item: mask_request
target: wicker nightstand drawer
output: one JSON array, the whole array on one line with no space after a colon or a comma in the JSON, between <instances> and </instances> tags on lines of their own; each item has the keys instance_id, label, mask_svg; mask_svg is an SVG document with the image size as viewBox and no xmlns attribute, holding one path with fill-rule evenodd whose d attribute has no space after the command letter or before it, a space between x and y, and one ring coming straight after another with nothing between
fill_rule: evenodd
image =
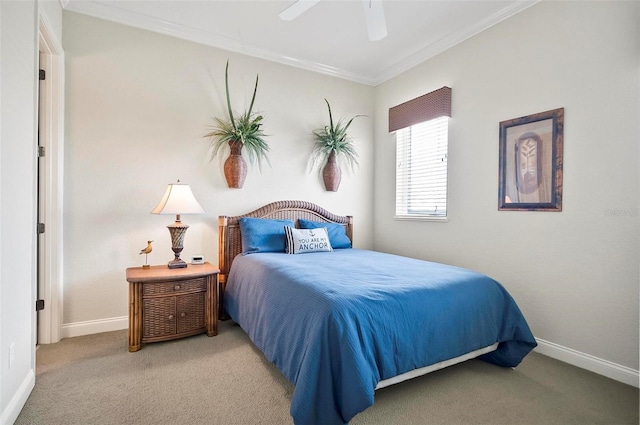
<instances>
[{"instance_id":1,"label":"wicker nightstand drawer","mask_svg":"<svg viewBox=\"0 0 640 425\"><path fill-rule=\"evenodd\" d=\"M140 267L127 269L127 279L130 285L129 338L129 351L138 351L144 343L163 341L194 335L206 332L210 336L217 335L217 276L219 271L209 263L201 265L190 265L186 268L178 269L169 269L165 266L155 266L145 269Z\"/></svg>"},{"instance_id":2,"label":"wicker nightstand drawer","mask_svg":"<svg viewBox=\"0 0 640 425\"><path fill-rule=\"evenodd\" d=\"M174 281L169 281L154 283L145 283L143 289L143 296L161 295L170 294L181 292L191 292L206 291L206 282L204 278L197 279Z\"/></svg>"}]
</instances>

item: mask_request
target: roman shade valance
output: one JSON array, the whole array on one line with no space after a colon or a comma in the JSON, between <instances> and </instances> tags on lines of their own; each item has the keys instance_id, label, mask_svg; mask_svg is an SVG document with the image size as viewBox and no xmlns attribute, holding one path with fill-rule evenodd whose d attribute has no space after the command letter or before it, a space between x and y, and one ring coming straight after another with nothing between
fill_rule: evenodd
<instances>
[{"instance_id":1,"label":"roman shade valance","mask_svg":"<svg viewBox=\"0 0 640 425\"><path fill-rule=\"evenodd\" d=\"M443 116L451 117L451 88L444 86L444 87L393 107L389 109L389 132L391 132Z\"/></svg>"}]
</instances>

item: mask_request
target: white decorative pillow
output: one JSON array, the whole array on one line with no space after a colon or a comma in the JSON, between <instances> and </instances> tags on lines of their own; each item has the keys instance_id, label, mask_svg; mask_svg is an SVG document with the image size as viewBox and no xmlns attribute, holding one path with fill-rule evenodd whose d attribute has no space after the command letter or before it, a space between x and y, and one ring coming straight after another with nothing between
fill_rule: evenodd
<instances>
[{"instance_id":1,"label":"white decorative pillow","mask_svg":"<svg viewBox=\"0 0 640 425\"><path fill-rule=\"evenodd\" d=\"M298 229L288 226L284 226L285 232L286 247L285 252L289 254L295 254L315 252L323 252L333 251L326 228L304 229Z\"/></svg>"}]
</instances>

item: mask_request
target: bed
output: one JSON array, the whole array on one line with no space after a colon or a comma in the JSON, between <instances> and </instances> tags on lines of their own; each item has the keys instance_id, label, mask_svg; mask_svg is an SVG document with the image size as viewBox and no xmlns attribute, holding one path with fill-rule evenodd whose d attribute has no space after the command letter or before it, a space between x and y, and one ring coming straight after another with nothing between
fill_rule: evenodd
<instances>
[{"instance_id":1,"label":"bed","mask_svg":"<svg viewBox=\"0 0 640 425\"><path fill-rule=\"evenodd\" d=\"M536 346L536 342L518 306L501 284L486 276L467 269L378 252L353 248L353 217L333 214L312 203L301 201L278 201L241 216L219 217L220 309L221 319L231 318L246 332L252 341L295 387L290 411L295 424L346 424L357 414L373 404L375 390L411 378L476 357L503 367L515 367ZM291 255L285 252L299 246L306 253ZM282 227L288 228L283 236L280 231Z\"/></svg>"}]
</instances>

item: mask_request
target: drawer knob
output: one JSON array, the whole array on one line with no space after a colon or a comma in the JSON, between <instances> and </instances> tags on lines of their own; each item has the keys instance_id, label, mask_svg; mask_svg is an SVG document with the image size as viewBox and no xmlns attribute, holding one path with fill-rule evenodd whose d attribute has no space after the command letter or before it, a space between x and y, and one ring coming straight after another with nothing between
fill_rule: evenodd
<instances>
[{"instance_id":1,"label":"drawer knob","mask_svg":"<svg viewBox=\"0 0 640 425\"><path fill-rule=\"evenodd\" d=\"M174 289L176 290L176 291L181 289L181 286L180 285L176 285Z\"/></svg>"},{"instance_id":2,"label":"drawer knob","mask_svg":"<svg viewBox=\"0 0 640 425\"><path fill-rule=\"evenodd\" d=\"M184 313L183 311L180 315L180 317L184 318L186 315L185 311Z\"/></svg>"},{"instance_id":3,"label":"drawer knob","mask_svg":"<svg viewBox=\"0 0 640 425\"><path fill-rule=\"evenodd\" d=\"M172 320L174 317L171 313L168 317L169 320Z\"/></svg>"}]
</instances>

